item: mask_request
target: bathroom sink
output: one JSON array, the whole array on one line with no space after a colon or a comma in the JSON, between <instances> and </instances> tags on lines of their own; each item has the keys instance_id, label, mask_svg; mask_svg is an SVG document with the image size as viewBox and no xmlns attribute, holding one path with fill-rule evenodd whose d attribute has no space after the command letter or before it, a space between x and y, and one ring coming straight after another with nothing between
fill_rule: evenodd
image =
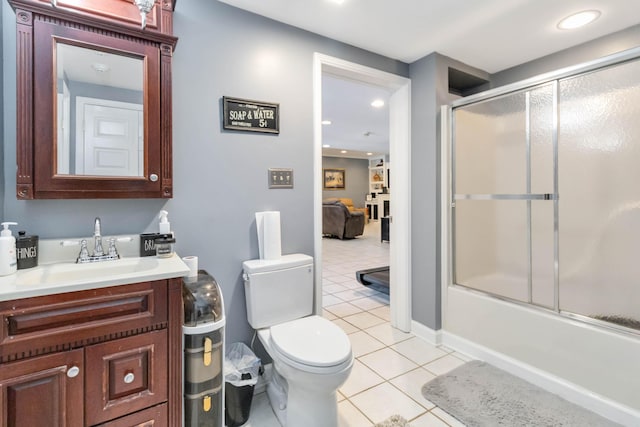
<instances>
[{"instance_id":1,"label":"bathroom sink","mask_svg":"<svg viewBox=\"0 0 640 427\"><path fill-rule=\"evenodd\" d=\"M145 257L129 257L116 260L82 264L67 262L52 263L25 270L20 270L15 274L8 276L0 277L0 301L19 298L95 288L185 276L190 271L179 256L175 255L169 258Z\"/></svg>"},{"instance_id":2,"label":"bathroom sink","mask_svg":"<svg viewBox=\"0 0 640 427\"><path fill-rule=\"evenodd\" d=\"M95 277L99 277L106 278L112 276L128 275L134 273L139 273L157 268L159 259L155 258L130 258L86 264L67 263L63 263L40 266L30 270L26 270L16 278L16 285L34 285L48 283L53 284L57 283L86 282Z\"/></svg>"}]
</instances>

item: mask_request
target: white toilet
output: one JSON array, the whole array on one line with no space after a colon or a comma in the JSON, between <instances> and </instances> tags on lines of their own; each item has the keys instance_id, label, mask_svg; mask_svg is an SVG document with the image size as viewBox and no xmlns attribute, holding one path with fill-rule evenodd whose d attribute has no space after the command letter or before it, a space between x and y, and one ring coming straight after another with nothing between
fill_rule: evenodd
<instances>
[{"instance_id":1,"label":"white toilet","mask_svg":"<svg viewBox=\"0 0 640 427\"><path fill-rule=\"evenodd\" d=\"M269 400L281 424L286 427L337 427L337 412L336 391L347 379L352 368L353 360L350 341L343 330L323 317L312 315L313 305L313 258L303 254L290 254L275 260L252 260L243 262L245 290L248 320L252 327L257 330L258 337L273 360L273 377L267 388Z\"/></svg>"}]
</instances>

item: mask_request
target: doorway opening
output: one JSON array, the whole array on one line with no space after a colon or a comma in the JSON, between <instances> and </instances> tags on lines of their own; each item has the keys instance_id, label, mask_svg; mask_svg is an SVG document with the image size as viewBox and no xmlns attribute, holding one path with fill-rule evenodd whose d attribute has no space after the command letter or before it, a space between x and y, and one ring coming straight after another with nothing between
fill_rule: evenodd
<instances>
[{"instance_id":1,"label":"doorway opening","mask_svg":"<svg viewBox=\"0 0 640 427\"><path fill-rule=\"evenodd\" d=\"M322 123L322 75L326 74L384 88L390 91L389 104L389 156L393 162L393 202L390 207L389 218L389 232L391 236L389 263L391 267L390 280L390 307L391 325L403 331L411 331L411 287L410 274L411 270L410 247L410 163L409 159L410 147L410 79L322 54L316 53L314 57L314 224L316 270L315 313L322 313Z\"/></svg>"}]
</instances>

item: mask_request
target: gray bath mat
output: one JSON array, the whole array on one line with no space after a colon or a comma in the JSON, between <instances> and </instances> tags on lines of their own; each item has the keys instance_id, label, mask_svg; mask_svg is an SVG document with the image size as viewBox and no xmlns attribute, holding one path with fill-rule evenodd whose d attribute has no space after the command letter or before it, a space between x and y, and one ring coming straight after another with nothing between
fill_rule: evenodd
<instances>
[{"instance_id":1,"label":"gray bath mat","mask_svg":"<svg viewBox=\"0 0 640 427\"><path fill-rule=\"evenodd\" d=\"M423 386L422 393L424 397L465 424L469 427L500 426L554 426L607 427L619 425L506 372L480 361L472 361L430 381Z\"/></svg>"},{"instance_id":2,"label":"gray bath mat","mask_svg":"<svg viewBox=\"0 0 640 427\"><path fill-rule=\"evenodd\" d=\"M393 415L386 420L382 422L375 425L374 427L411 427L407 421L405 419L398 415Z\"/></svg>"}]
</instances>

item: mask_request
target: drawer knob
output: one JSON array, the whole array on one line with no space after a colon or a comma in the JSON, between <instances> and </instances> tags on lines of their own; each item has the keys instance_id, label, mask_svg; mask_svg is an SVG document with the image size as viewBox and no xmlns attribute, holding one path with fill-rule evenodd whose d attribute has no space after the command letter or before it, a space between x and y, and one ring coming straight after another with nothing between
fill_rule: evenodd
<instances>
[{"instance_id":1,"label":"drawer knob","mask_svg":"<svg viewBox=\"0 0 640 427\"><path fill-rule=\"evenodd\" d=\"M126 384L130 384L135 380L135 376L132 372L128 373L124 376L124 379L123 379Z\"/></svg>"},{"instance_id":2,"label":"drawer knob","mask_svg":"<svg viewBox=\"0 0 640 427\"><path fill-rule=\"evenodd\" d=\"M67 375L69 378L73 378L75 377L79 374L80 370L79 367L75 366L72 367L67 370Z\"/></svg>"}]
</instances>

